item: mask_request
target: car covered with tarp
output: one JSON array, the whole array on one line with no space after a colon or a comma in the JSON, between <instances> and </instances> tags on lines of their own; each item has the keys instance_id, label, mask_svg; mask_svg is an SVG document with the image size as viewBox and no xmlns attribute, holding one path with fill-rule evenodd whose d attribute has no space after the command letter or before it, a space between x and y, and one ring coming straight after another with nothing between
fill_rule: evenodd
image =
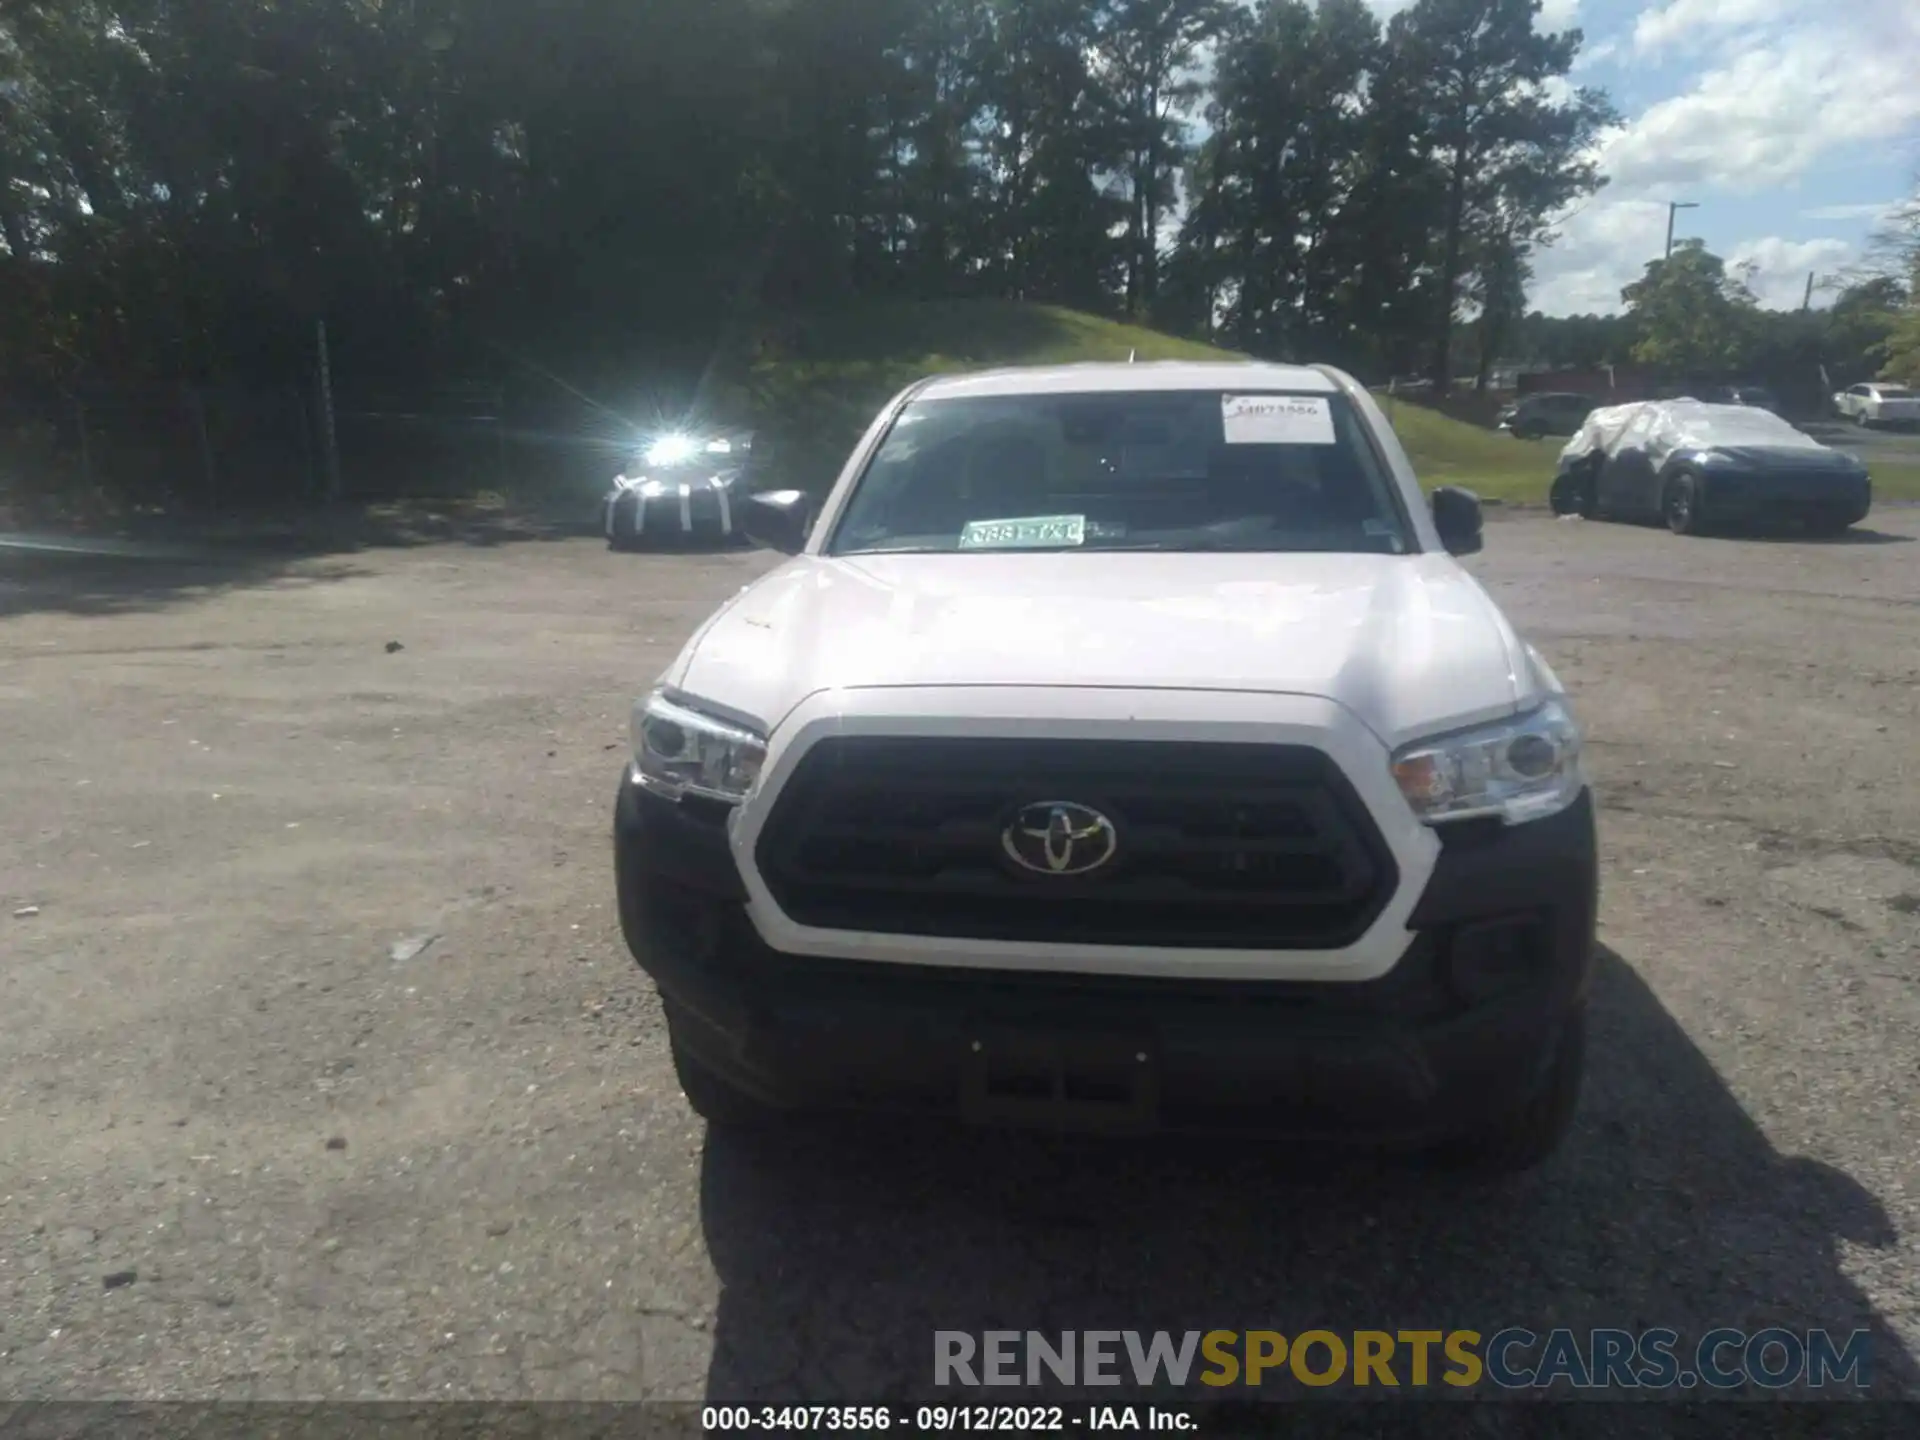
<instances>
[{"instance_id":1,"label":"car covered with tarp","mask_svg":"<svg viewBox=\"0 0 1920 1440\"><path fill-rule=\"evenodd\" d=\"M1758 407L1682 399L1638 402L1595 410L1563 448L1550 495L1555 513L1607 519L1661 521L1679 535L1754 523L1792 522L1813 533L1838 534L1864 519L1871 507L1871 480L1866 466L1857 458L1823 445L1782 418Z\"/></svg>"}]
</instances>

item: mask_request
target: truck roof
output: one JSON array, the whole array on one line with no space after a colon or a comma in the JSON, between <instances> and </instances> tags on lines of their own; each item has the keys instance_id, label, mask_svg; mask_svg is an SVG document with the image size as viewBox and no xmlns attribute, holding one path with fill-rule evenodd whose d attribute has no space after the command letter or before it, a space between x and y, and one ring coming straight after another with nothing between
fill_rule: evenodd
<instances>
[{"instance_id":1,"label":"truck roof","mask_svg":"<svg viewBox=\"0 0 1920 1440\"><path fill-rule=\"evenodd\" d=\"M1237 361L1163 361L1131 363L1085 363L1051 366L1009 367L934 379L918 392L919 399L950 399L1045 394L1160 392L1195 390L1281 391L1320 394L1334 394L1339 387L1325 372L1304 366Z\"/></svg>"}]
</instances>

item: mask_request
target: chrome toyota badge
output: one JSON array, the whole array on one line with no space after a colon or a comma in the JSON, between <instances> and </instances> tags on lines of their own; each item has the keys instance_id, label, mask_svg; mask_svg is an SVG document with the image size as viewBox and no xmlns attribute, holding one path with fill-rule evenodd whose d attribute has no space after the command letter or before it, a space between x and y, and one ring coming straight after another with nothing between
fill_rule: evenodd
<instances>
[{"instance_id":1,"label":"chrome toyota badge","mask_svg":"<svg viewBox=\"0 0 1920 1440\"><path fill-rule=\"evenodd\" d=\"M1010 858L1023 868L1037 873L1060 876L1084 875L1104 867L1114 859L1118 846L1118 832L1109 817L1087 806L1073 802L1049 801L1031 803L1021 808L1003 832L1003 845Z\"/></svg>"}]
</instances>

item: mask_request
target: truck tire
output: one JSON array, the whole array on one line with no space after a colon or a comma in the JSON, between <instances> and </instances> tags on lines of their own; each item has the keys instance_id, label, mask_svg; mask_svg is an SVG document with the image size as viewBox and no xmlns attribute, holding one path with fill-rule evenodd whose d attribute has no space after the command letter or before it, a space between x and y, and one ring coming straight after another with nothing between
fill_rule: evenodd
<instances>
[{"instance_id":1,"label":"truck tire","mask_svg":"<svg viewBox=\"0 0 1920 1440\"><path fill-rule=\"evenodd\" d=\"M637 497L622 495L610 501L606 525L607 544L610 550L623 553L636 551L641 548L641 540L636 528L635 512L640 501Z\"/></svg>"},{"instance_id":2,"label":"truck tire","mask_svg":"<svg viewBox=\"0 0 1920 1440\"><path fill-rule=\"evenodd\" d=\"M1478 1176L1496 1178L1520 1174L1538 1167L1555 1152L1571 1129L1577 1110L1584 1072L1586 1017L1583 1009L1568 1018L1552 1063L1538 1090L1525 1104L1498 1124L1458 1140L1441 1152L1441 1159L1452 1168Z\"/></svg>"},{"instance_id":3,"label":"truck tire","mask_svg":"<svg viewBox=\"0 0 1920 1440\"><path fill-rule=\"evenodd\" d=\"M750 1095L722 1077L687 1050L676 1033L676 1023L670 1010L667 1016L671 1057L679 1085L693 1111L711 1126L727 1130L763 1130L779 1120L785 1112Z\"/></svg>"}]
</instances>

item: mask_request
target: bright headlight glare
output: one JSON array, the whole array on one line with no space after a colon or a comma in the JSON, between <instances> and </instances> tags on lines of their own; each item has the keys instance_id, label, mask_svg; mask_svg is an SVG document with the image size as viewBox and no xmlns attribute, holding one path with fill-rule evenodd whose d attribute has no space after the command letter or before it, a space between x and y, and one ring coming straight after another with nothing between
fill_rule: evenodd
<instances>
[{"instance_id":1,"label":"bright headlight glare","mask_svg":"<svg viewBox=\"0 0 1920 1440\"><path fill-rule=\"evenodd\" d=\"M1510 825L1543 818L1568 807L1578 796L1585 783L1580 730L1565 706L1556 699L1511 720L1414 744L1398 752L1391 763L1395 779L1415 813L1426 823L1436 824L1481 817L1498 817Z\"/></svg>"},{"instance_id":2,"label":"bright headlight glare","mask_svg":"<svg viewBox=\"0 0 1920 1440\"><path fill-rule=\"evenodd\" d=\"M645 454L646 464L653 466L670 466L683 463L695 457L700 451L700 444L691 437L680 433L672 433L658 438L649 446Z\"/></svg>"},{"instance_id":3,"label":"bright headlight glare","mask_svg":"<svg viewBox=\"0 0 1920 1440\"><path fill-rule=\"evenodd\" d=\"M657 693L636 704L632 713L631 740L638 778L651 791L674 799L691 794L732 803L744 799L756 782L766 753L763 739L740 726L674 702Z\"/></svg>"}]
</instances>

